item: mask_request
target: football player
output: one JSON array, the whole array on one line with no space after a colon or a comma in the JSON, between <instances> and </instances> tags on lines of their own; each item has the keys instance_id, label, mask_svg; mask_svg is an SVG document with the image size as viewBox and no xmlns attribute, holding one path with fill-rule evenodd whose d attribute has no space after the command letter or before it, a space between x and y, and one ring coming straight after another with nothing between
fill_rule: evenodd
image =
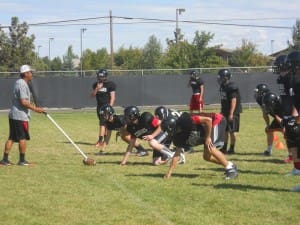
<instances>
[{"instance_id":1,"label":"football player","mask_svg":"<svg viewBox=\"0 0 300 225\"><path fill-rule=\"evenodd\" d=\"M240 113L242 112L241 99L239 89L236 84L232 81L230 81L231 77L231 72L227 69L221 69L218 73L218 82L220 86L221 107L221 111L222 115L226 118L227 122L227 126L225 136L225 142L223 148L220 150L225 154L235 154L235 147L237 135L239 131L240 121ZM230 147L227 152L227 146L229 134L230 134Z\"/></svg>"},{"instance_id":2,"label":"football player","mask_svg":"<svg viewBox=\"0 0 300 225\"><path fill-rule=\"evenodd\" d=\"M149 112L145 112L141 114L139 110L136 106L129 106L124 109L124 114L127 125L126 126L126 135L130 135L130 141L127 147L125 154L121 163L121 165L126 165L127 162L135 142L136 142L136 139L141 139L147 141L154 151L159 151L167 157L167 160L169 160L173 157L174 153L167 148L164 144L162 144L165 139L166 141L167 135L161 131L160 120L155 117ZM184 156L185 155L181 154L182 161L184 161Z\"/></svg>"},{"instance_id":3,"label":"football player","mask_svg":"<svg viewBox=\"0 0 300 225\"><path fill-rule=\"evenodd\" d=\"M102 147L104 144L106 130L104 125L100 118L99 111L101 107L102 106L106 104L113 106L115 101L116 84L114 82L110 81L107 79L108 75L108 71L105 69L101 69L96 72L97 77L97 81L93 83L92 89L92 96L96 97L97 104L96 111L97 109L97 114L99 121L99 135L97 143L94 145L97 147Z\"/></svg>"},{"instance_id":4,"label":"football player","mask_svg":"<svg viewBox=\"0 0 300 225\"><path fill-rule=\"evenodd\" d=\"M195 146L199 145L204 144L203 158L207 161L214 163L223 165L225 169L225 179L232 179L238 176L237 167L232 162L228 161L222 152L217 149L212 140L211 136L213 128L214 127L221 123L223 116L220 114L211 114L210 116L192 115L184 112L179 118L177 118L170 116L163 120L161 126L162 130L168 133L168 135L172 137L172 143L176 146L175 150L176 150L170 166L165 178L170 178L175 167L179 159L180 154L184 146L188 145ZM220 135L221 140L225 136ZM215 141L219 139L219 137L215 137Z\"/></svg>"},{"instance_id":5,"label":"football player","mask_svg":"<svg viewBox=\"0 0 300 225\"><path fill-rule=\"evenodd\" d=\"M106 129L106 132L103 145L102 150L100 150L98 154L100 155L104 154L104 150L106 146L109 143L111 136L112 131L116 131L116 140L119 134L124 142L129 143L130 141L130 137L125 135L126 123L124 116L125 115L116 115L115 112L114 108L110 105L108 104L104 104L99 110L100 120L101 120ZM139 156L147 156L148 154L147 152L137 140L134 144L134 149L135 147L137 151L136 155Z\"/></svg>"},{"instance_id":6,"label":"football player","mask_svg":"<svg viewBox=\"0 0 300 225\"><path fill-rule=\"evenodd\" d=\"M194 110L197 110L199 113L202 112L202 111L204 104L203 98L204 94L204 82L197 71L194 70L190 72L190 78L188 84L192 89L193 94L192 95L190 101L190 113L193 113Z\"/></svg>"}]
</instances>

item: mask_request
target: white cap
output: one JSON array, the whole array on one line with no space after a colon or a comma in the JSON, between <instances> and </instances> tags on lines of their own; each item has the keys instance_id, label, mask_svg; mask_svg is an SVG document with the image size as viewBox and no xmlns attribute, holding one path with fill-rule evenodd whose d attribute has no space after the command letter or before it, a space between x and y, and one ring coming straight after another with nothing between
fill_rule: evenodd
<instances>
[{"instance_id":1,"label":"white cap","mask_svg":"<svg viewBox=\"0 0 300 225\"><path fill-rule=\"evenodd\" d=\"M27 72L32 71L31 67L28 65L22 65L20 68L20 72L21 74Z\"/></svg>"}]
</instances>

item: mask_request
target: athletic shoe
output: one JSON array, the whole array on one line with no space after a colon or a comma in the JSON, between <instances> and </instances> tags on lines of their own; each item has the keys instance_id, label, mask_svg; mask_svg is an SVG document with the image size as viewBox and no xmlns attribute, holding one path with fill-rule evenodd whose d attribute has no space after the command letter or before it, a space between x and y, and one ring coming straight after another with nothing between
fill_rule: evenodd
<instances>
[{"instance_id":1,"label":"athletic shoe","mask_svg":"<svg viewBox=\"0 0 300 225\"><path fill-rule=\"evenodd\" d=\"M293 156L288 155L283 161L286 163L290 163L293 162Z\"/></svg>"},{"instance_id":2,"label":"athletic shoe","mask_svg":"<svg viewBox=\"0 0 300 225\"><path fill-rule=\"evenodd\" d=\"M104 142L97 142L95 145L95 147L100 147L104 146Z\"/></svg>"},{"instance_id":3,"label":"athletic shoe","mask_svg":"<svg viewBox=\"0 0 300 225\"><path fill-rule=\"evenodd\" d=\"M267 150L265 150L263 154L266 156L271 156L271 152Z\"/></svg>"},{"instance_id":4,"label":"athletic shoe","mask_svg":"<svg viewBox=\"0 0 300 225\"><path fill-rule=\"evenodd\" d=\"M9 166L13 164L8 160L5 160L3 158L0 162L0 165L3 166Z\"/></svg>"},{"instance_id":5,"label":"athletic shoe","mask_svg":"<svg viewBox=\"0 0 300 225\"><path fill-rule=\"evenodd\" d=\"M185 157L184 153L180 153L180 160L179 158L178 164L185 164Z\"/></svg>"},{"instance_id":6,"label":"athletic shoe","mask_svg":"<svg viewBox=\"0 0 300 225\"><path fill-rule=\"evenodd\" d=\"M29 166L33 165L33 164L25 160L26 161L19 161L17 165L22 166Z\"/></svg>"},{"instance_id":7,"label":"athletic shoe","mask_svg":"<svg viewBox=\"0 0 300 225\"><path fill-rule=\"evenodd\" d=\"M148 152L146 151L138 151L136 154L136 156L142 157L147 156L148 156Z\"/></svg>"},{"instance_id":8,"label":"athletic shoe","mask_svg":"<svg viewBox=\"0 0 300 225\"><path fill-rule=\"evenodd\" d=\"M294 168L290 171L291 172L286 175L288 176L296 176L300 175L300 170L295 168Z\"/></svg>"},{"instance_id":9,"label":"athletic shoe","mask_svg":"<svg viewBox=\"0 0 300 225\"><path fill-rule=\"evenodd\" d=\"M235 154L235 151L231 149L230 149L227 151L228 152L224 154Z\"/></svg>"},{"instance_id":10,"label":"athletic shoe","mask_svg":"<svg viewBox=\"0 0 300 225\"><path fill-rule=\"evenodd\" d=\"M237 167L236 165L233 165L232 168L228 169L225 170L225 178L223 179L227 180L236 178L238 176Z\"/></svg>"},{"instance_id":11,"label":"athletic shoe","mask_svg":"<svg viewBox=\"0 0 300 225\"><path fill-rule=\"evenodd\" d=\"M188 146L189 147L185 147L184 150L186 153L190 154L194 152L194 149L192 147Z\"/></svg>"},{"instance_id":12,"label":"athletic shoe","mask_svg":"<svg viewBox=\"0 0 300 225\"><path fill-rule=\"evenodd\" d=\"M296 192L300 192L300 186L296 186L290 191Z\"/></svg>"}]
</instances>

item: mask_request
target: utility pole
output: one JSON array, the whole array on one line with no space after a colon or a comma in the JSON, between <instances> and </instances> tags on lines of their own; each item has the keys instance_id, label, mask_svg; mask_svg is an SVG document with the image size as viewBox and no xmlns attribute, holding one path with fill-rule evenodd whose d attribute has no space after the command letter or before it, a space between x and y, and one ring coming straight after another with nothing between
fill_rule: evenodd
<instances>
[{"instance_id":1,"label":"utility pole","mask_svg":"<svg viewBox=\"0 0 300 225\"><path fill-rule=\"evenodd\" d=\"M271 54L273 54L273 46L274 40L271 40Z\"/></svg>"},{"instance_id":2,"label":"utility pole","mask_svg":"<svg viewBox=\"0 0 300 225\"><path fill-rule=\"evenodd\" d=\"M82 67L83 63L82 60L83 62L82 51L82 39L83 33L88 29L84 28L81 28L80 31L80 48L81 52L80 63L80 73L82 78Z\"/></svg>"},{"instance_id":3,"label":"utility pole","mask_svg":"<svg viewBox=\"0 0 300 225\"><path fill-rule=\"evenodd\" d=\"M110 9L109 13L110 21L110 58L111 56L110 60L110 64L111 70L113 69L114 59L113 41L113 25L112 12Z\"/></svg>"},{"instance_id":4,"label":"utility pole","mask_svg":"<svg viewBox=\"0 0 300 225\"><path fill-rule=\"evenodd\" d=\"M51 37L49 38L48 47L49 47L48 51L49 49L48 53L49 67L49 71L51 68L51 41L55 40L53 39L55 38Z\"/></svg>"},{"instance_id":5,"label":"utility pole","mask_svg":"<svg viewBox=\"0 0 300 225\"><path fill-rule=\"evenodd\" d=\"M175 41L177 46L178 42L178 39L180 35L181 32L180 31L178 24L178 18L180 14L181 16L181 13L185 12L185 9L183 8L180 8L176 9L176 29L174 33L175 35Z\"/></svg>"}]
</instances>

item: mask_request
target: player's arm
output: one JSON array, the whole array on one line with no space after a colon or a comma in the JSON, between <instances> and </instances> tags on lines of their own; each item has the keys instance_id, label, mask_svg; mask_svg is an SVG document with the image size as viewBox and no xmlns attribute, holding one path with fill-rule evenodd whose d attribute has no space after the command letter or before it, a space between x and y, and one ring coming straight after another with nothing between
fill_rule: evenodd
<instances>
[{"instance_id":1,"label":"player's arm","mask_svg":"<svg viewBox=\"0 0 300 225\"><path fill-rule=\"evenodd\" d=\"M133 148L136 141L136 137L131 137L130 141L127 147L125 154L121 163L119 164L123 166L124 164L125 166L127 162L131 153Z\"/></svg>"},{"instance_id":2,"label":"player's arm","mask_svg":"<svg viewBox=\"0 0 300 225\"><path fill-rule=\"evenodd\" d=\"M202 101L203 100L204 90L204 85L202 85L204 84L200 85L200 100Z\"/></svg>"},{"instance_id":3,"label":"player's arm","mask_svg":"<svg viewBox=\"0 0 300 225\"><path fill-rule=\"evenodd\" d=\"M111 91L113 92L110 92L110 103L109 103L112 107L114 105L115 101L115 91Z\"/></svg>"},{"instance_id":4,"label":"player's arm","mask_svg":"<svg viewBox=\"0 0 300 225\"><path fill-rule=\"evenodd\" d=\"M233 98L232 98L230 103L229 118L227 119L232 120L233 118L233 114L236 107L237 102L237 98L235 97Z\"/></svg>"},{"instance_id":5,"label":"player's arm","mask_svg":"<svg viewBox=\"0 0 300 225\"><path fill-rule=\"evenodd\" d=\"M45 109L40 107L37 107L30 103L31 102L26 99L22 98L23 99L20 99L21 104L25 107L33 111L40 113L45 112Z\"/></svg>"},{"instance_id":6,"label":"player's arm","mask_svg":"<svg viewBox=\"0 0 300 225\"><path fill-rule=\"evenodd\" d=\"M143 139L149 141L155 138L161 131L161 125L160 127L161 122L158 118L154 117L152 121L152 126L157 128L153 131L153 133L152 134L143 136Z\"/></svg>"},{"instance_id":7,"label":"player's arm","mask_svg":"<svg viewBox=\"0 0 300 225\"><path fill-rule=\"evenodd\" d=\"M103 84L103 83L98 82L93 85L93 89L91 93L92 96L96 96L97 92L102 88Z\"/></svg>"},{"instance_id":8,"label":"player's arm","mask_svg":"<svg viewBox=\"0 0 300 225\"><path fill-rule=\"evenodd\" d=\"M263 118L265 122L267 127L270 125L270 120L268 114L263 111L262 114L263 112Z\"/></svg>"},{"instance_id":9,"label":"player's arm","mask_svg":"<svg viewBox=\"0 0 300 225\"><path fill-rule=\"evenodd\" d=\"M178 148L177 146L176 151L172 159L172 161L169 168L167 174L163 177L167 179L171 177L173 171L178 163L178 162L180 158L181 148Z\"/></svg>"}]
</instances>

